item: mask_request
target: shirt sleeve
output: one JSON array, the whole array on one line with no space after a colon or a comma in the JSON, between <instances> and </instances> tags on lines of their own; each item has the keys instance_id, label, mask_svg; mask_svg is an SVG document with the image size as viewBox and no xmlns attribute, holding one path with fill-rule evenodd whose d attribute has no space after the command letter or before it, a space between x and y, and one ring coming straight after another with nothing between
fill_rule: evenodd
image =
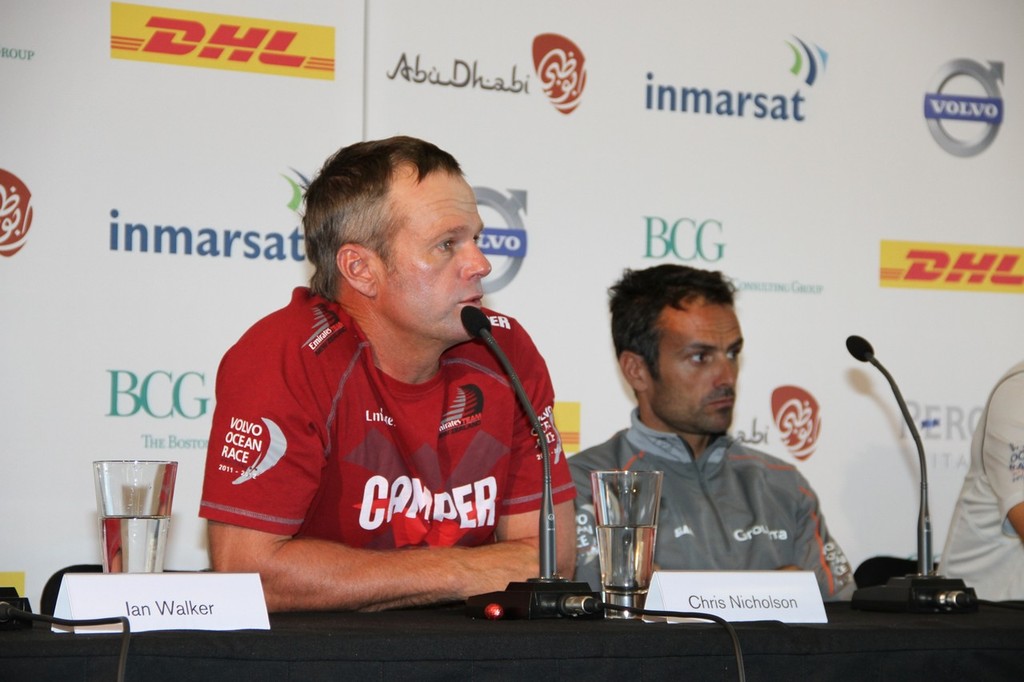
<instances>
[{"instance_id":1,"label":"shirt sleeve","mask_svg":"<svg viewBox=\"0 0 1024 682\"><path fill-rule=\"evenodd\" d=\"M851 567L847 558L836 540L830 535L816 495L802 475L798 487L801 497L798 536L796 544L797 564L801 569L814 571L822 596L826 601L849 600L855 588Z\"/></svg>"},{"instance_id":2,"label":"shirt sleeve","mask_svg":"<svg viewBox=\"0 0 1024 682\"><path fill-rule=\"evenodd\" d=\"M225 354L218 372L215 409L208 448L200 513L201 517L276 534L292 536L299 530L319 487L324 460L324 434L316 425L324 421L310 416L308 407L313 404L309 382L289 382L286 377L304 375L295 365L300 360L274 348L273 340L257 336L243 339Z\"/></svg>"},{"instance_id":3,"label":"shirt sleeve","mask_svg":"<svg viewBox=\"0 0 1024 682\"><path fill-rule=\"evenodd\" d=\"M514 322L515 327L507 334L502 333L499 342L506 349L510 344L509 361L521 380L525 393L537 415L550 457L553 504L557 504L575 499L575 490L563 449L561 437L554 420L554 392L546 364L526 332ZM529 420L517 402L513 411L516 415L511 447L510 486L504 513L514 514L534 511L540 508L543 473L542 453L538 439Z\"/></svg>"},{"instance_id":4,"label":"shirt sleeve","mask_svg":"<svg viewBox=\"0 0 1024 682\"><path fill-rule=\"evenodd\" d=\"M1024 502L1024 368L1004 378L994 389L989 403L982 450L982 455L985 472L997 497L1000 512L1004 520L1003 533L1014 537L1016 533L1005 517L1013 507Z\"/></svg>"},{"instance_id":5,"label":"shirt sleeve","mask_svg":"<svg viewBox=\"0 0 1024 682\"><path fill-rule=\"evenodd\" d=\"M576 560L575 581L588 582L592 590L601 591L601 582L599 556L596 533L596 518L594 509L590 469L578 464L570 467L576 490L575 510L576 522Z\"/></svg>"}]
</instances>

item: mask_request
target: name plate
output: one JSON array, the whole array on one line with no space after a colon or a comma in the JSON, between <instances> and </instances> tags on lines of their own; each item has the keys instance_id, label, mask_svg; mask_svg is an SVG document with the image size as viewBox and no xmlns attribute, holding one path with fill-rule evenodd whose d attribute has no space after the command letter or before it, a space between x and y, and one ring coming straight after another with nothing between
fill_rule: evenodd
<instances>
[{"instance_id":1,"label":"name plate","mask_svg":"<svg viewBox=\"0 0 1024 682\"><path fill-rule=\"evenodd\" d=\"M827 623L822 599L814 573L810 571L656 571L653 575L644 609L668 611L710 613L731 622L763 620L773 620L789 623ZM697 619L669 618L670 623ZM649 621L664 621L666 618L644 617Z\"/></svg>"},{"instance_id":2,"label":"name plate","mask_svg":"<svg viewBox=\"0 0 1024 682\"><path fill-rule=\"evenodd\" d=\"M132 632L160 630L214 630L269 629L269 621L261 581L257 573L237 574L205 572L175 572L171 573L67 573L63 577L55 608L55 617L67 620L89 620L124 616L128 618ZM53 632L98 633L119 633L123 627L117 623L109 625L75 626L52 625Z\"/></svg>"}]
</instances>

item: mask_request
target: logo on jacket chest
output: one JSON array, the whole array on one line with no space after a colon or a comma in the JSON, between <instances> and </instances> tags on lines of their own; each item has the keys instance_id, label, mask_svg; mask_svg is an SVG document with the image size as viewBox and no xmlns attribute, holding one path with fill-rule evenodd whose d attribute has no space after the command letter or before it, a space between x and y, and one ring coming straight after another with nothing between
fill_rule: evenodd
<instances>
[{"instance_id":1,"label":"logo on jacket chest","mask_svg":"<svg viewBox=\"0 0 1024 682\"><path fill-rule=\"evenodd\" d=\"M457 389L447 409L443 415L439 427L439 434L443 436L481 424L483 414L484 400L482 391L476 384L464 384Z\"/></svg>"},{"instance_id":2,"label":"logo on jacket chest","mask_svg":"<svg viewBox=\"0 0 1024 682\"><path fill-rule=\"evenodd\" d=\"M386 414L382 408L373 411L369 410L365 410L365 421L371 423L377 423L384 424L388 426L395 426L395 422L394 418Z\"/></svg>"},{"instance_id":3,"label":"logo on jacket chest","mask_svg":"<svg viewBox=\"0 0 1024 682\"><path fill-rule=\"evenodd\" d=\"M775 541L784 541L788 539L788 532L784 529L771 529L765 524L759 524L746 528L738 528L733 531L733 537L736 541L743 542L750 541L759 536L765 536L767 539Z\"/></svg>"}]
</instances>

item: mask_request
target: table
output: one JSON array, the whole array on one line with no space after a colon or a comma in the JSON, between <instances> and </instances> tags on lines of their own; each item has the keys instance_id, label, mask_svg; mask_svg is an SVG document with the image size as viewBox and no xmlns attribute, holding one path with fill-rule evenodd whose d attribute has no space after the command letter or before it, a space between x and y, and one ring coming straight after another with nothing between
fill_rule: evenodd
<instances>
[{"instance_id":1,"label":"table","mask_svg":"<svg viewBox=\"0 0 1024 682\"><path fill-rule=\"evenodd\" d=\"M709 623L672 624L614 620L578 621L569 619L494 621L467 619L461 606L371 613L303 613L271 615L271 630L224 632L173 631L132 634L127 680L284 682L294 680L460 680L525 679L536 682L585 678L643 680L736 680L736 669L730 639L720 626ZM827 624L784 624L766 621L734 624L743 647L747 680L971 680L1024 680L1024 612L983 605L973 614L933 614L876 613L853 610L847 602L826 604ZM119 635L56 634L40 623L29 629L0 632L0 679L13 682L114 680Z\"/></svg>"}]
</instances>

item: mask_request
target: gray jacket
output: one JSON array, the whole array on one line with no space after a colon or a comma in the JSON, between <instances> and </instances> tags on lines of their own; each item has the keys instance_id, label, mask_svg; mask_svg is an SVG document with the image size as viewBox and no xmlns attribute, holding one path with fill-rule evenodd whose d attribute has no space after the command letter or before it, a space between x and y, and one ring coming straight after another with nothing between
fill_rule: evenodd
<instances>
[{"instance_id":1,"label":"gray jacket","mask_svg":"<svg viewBox=\"0 0 1024 682\"><path fill-rule=\"evenodd\" d=\"M654 470L664 472L655 551L655 565L664 570L772 570L788 565L815 572L824 600L849 600L854 589L853 572L841 548L828 532L817 498L808 482L793 465L749 447L725 435L717 437L696 462L686 442L674 434L655 431L641 424L634 409L631 428L621 431L603 444L584 450L568 459L577 490L577 580L589 582L594 590L600 590L600 576L590 472L602 470Z\"/></svg>"}]
</instances>

